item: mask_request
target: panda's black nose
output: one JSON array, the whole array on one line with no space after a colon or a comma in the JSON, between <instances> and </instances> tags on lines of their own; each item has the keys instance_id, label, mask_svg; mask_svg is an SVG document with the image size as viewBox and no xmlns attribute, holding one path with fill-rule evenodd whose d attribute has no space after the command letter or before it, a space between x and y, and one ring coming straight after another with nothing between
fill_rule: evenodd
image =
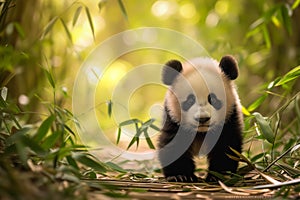
<instances>
[{"instance_id":1,"label":"panda's black nose","mask_svg":"<svg viewBox=\"0 0 300 200\"><path fill-rule=\"evenodd\" d=\"M198 122L203 124L204 123L210 120L210 117L198 117L200 118L195 118L196 122L197 120Z\"/></svg>"}]
</instances>

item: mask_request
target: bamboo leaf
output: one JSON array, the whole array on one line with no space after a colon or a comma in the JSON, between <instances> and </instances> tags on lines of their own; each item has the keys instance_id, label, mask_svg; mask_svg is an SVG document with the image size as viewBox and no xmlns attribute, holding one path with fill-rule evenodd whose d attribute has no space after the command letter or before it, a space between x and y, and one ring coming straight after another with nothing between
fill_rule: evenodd
<instances>
[{"instance_id":1,"label":"bamboo leaf","mask_svg":"<svg viewBox=\"0 0 300 200\"><path fill-rule=\"evenodd\" d=\"M35 141L31 138L30 138L27 136L23 135L22 138L22 143L26 145L26 147L30 148L32 151L36 153L41 155L46 153L46 151Z\"/></svg>"},{"instance_id":2,"label":"bamboo leaf","mask_svg":"<svg viewBox=\"0 0 300 200\"><path fill-rule=\"evenodd\" d=\"M112 113L112 108L113 104L111 100L110 99L107 103L107 108L108 106L107 110L108 108L107 113L108 111L108 116L111 117Z\"/></svg>"},{"instance_id":3,"label":"bamboo leaf","mask_svg":"<svg viewBox=\"0 0 300 200\"><path fill-rule=\"evenodd\" d=\"M249 165L252 169L256 169L255 165L243 155L231 147L229 147L232 152L236 154L239 158L248 164L248 167Z\"/></svg>"},{"instance_id":4,"label":"bamboo leaf","mask_svg":"<svg viewBox=\"0 0 300 200\"><path fill-rule=\"evenodd\" d=\"M296 185L300 183L300 178L296 179L294 179L289 181L277 183L278 184L270 184L264 185L254 186L253 189L257 189L272 188L277 188L285 186L294 185Z\"/></svg>"},{"instance_id":5,"label":"bamboo leaf","mask_svg":"<svg viewBox=\"0 0 300 200\"><path fill-rule=\"evenodd\" d=\"M137 142L137 145L138 147L138 143L137 140L138 142L138 138L135 136L134 136L127 147L127 150L130 149L131 146L136 142Z\"/></svg>"},{"instance_id":6,"label":"bamboo leaf","mask_svg":"<svg viewBox=\"0 0 300 200\"><path fill-rule=\"evenodd\" d=\"M292 31L291 18L289 13L291 12L291 9L288 4L285 4L281 6L281 9L280 9L283 21L283 23L285 27L288 32L289 35L293 34L292 33Z\"/></svg>"},{"instance_id":7,"label":"bamboo leaf","mask_svg":"<svg viewBox=\"0 0 300 200\"><path fill-rule=\"evenodd\" d=\"M276 180L270 176L264 173L257 170L258 173L267 181L273 184L277 184L282 183Z\"/></svg>"},{"instance_id":8,"label":"bamboo leaf","mask_svg":"<svg viewBox=\"0 0 300 200\"><path fill-rule=\"evenodd\" d=\"M263 35L265 42L267 48L270 49L271 47L271 41L269 32L266 25L264 24L262 27Z\"/></svg>"},{"instance_id":9,"label":"bamboo leaf","mask_svg":"<svg viewBox=\"0 0 300 200\"><path fill-rule=\"evenodd\" d=\"M248 110L248 109L243 106L242 107L242 113L247 116L250 116L251 114Z\"/></svg>"},{"instance_id":10,"label":"bamboo leaf","mask_svg":"<svg viewBox=\"0 0 300 200\"><path fill-rule=\"evenodd\" d=\"M76 10L76 11L73 17L72 26L74 27L75 26L81 12L82 8L82 6L79 6Z\"/></svg>"},{"instance_id":11,"label":"bamboo leaf","mask_svg":"<svg viewBox=\"0 0 300 200\"><path fill-rule=\"evenodd\" d=\"M276 86L280 86L297 78L300 76L300 65L296 67L291 70L282 77L275 85Z\"/></svg>"},{"instance_id":12,"label":"bamboo leaf","mask_svg":"<svg viewBox=\"0 0 300 200\"><path fill-rule=\"evenodd\" d=\"M73 41L71 33L68 28L66 24L62 18L60 18L60 20L63 26L68 38L73 45Z\"/></svg>"},{"instance_id":13,"label":"bamboo leaf","mask_svg":"<svg viewBox=\"0 0 300 200\"><path fill-rule=\"evenodd\" d=\"M54 122L55 118L55 116L54 115L50 115L47 119L43 121L43 122L39 128L37 132L33 138L34 140L39 142L40 141L45 137L51 127L53 122Z\"/></svg>"},{"instance_id":14,"label":"bamboo leaf","mask_svg":"<svg viewBox=\"0 0 300 200\"><path fill-rule=\"evenodd\" d=\"M14 24L15 28L17 31L19 35L22 39L25 39L25 33L22 27L19 23L15 22Z\"/></svg>"},{"instance_id":15,"label":"bamboo leaf","mask_svg":"<svg viewBox=\"0 0 300 200\"><path fill-rule=\"evenodd\" d=\"M119 127L125 126L133 124L137 124L141 122L140 120L136 119L132 119L124 121L119 124Z\"/></svg>"},{"instance_id":16,"label":"bamboo leaf","mask_svg":"<svg viewBox=\"0 0 300 200\"><path fill-rule=\"evenodd\" d=\"M57 131L55 131L50 134L52 135L50 135L43 141L42 146L45 149L49 149L54 146L61 135L61 132Z\"/></svg>"},{"instance_id":17,"label":"bamboo leaf","mask_svg":"<svg viewBox=\"0 0 300 200\"><path fill-rule=\"evenodd\" d=\"M128 16L124 5L122 1L123 0L118 0L119 5L121 9L122 13L126 19L127 20L128 20Z\"/></svg>"},{"instance_id":18,"label":"bamboo leaf","mask_svg":"<svg viewBox=\"0 0 300 200\"><path fill-rule=\"evenodd\" d=\"M106 162L105 164L109 167L114 170L122 173L126 173L127 171L123 169L123 168L116 164L111 162Z\"/></svg>"},{"instance_id":19,"label":"bamboo leaf","mask_svg":"<svg viewBox=\"0 0 300 200\"><path fill-rule=\"evenodd\" d=\"M295 0L292 6L293 11L294 10L299 6L300 2L300 0Z\"/></svg>"},{"instance_id":20,"label":"bamboo leaf","mask_svg":"<svg viewBox=\"0 0 300 200\"><path fill-rule=\"evenodd\" d=\"M58 19L57 15L56 17L53 18L46 26L44 30L41 38L43 39L50 31L51 30L53 26L56 22Z\"/></svg>"},{"instance_id":21,"label":"bamboo leaf","mask_svg":"<svg viewBox=\"0 0 300 200\"><path fill-rule=\"evenodd\" d=\"M149 119L149 120L143 123L140 129L141 129L142 132L150 127L150 125L156 120L154 119Z\"/></svg>"},{"instance_id":22,"label":"bamboo leaf","mask_svg":"<svg viewBox=\"0 0 300 200\"><path fill-rule=\"evenodd\" d=\"M67 162L73 167L78 170L79 170L79 168L75 160L69 155L67 157L66 155Z\"/></svg>"},{"instance_id":23,"label":"bamboo leaf","mask_svg":"<svg viewBox=\"0 0 300 200\"><path fill-rule=\"evenodd\" d=\"M261 153L259 154L258 154L254 156L251 158L251 162L255 162L261 158L265 155L265 153Z\"/></svg>"},{"instance_id":24,"label":"bamboo leaf","mask_svg":"<svg viewBox=\"0 0 300 200\"><path fill-rule=\"evenodd\" d=\"M67 125L66 124L62 124L63 127L70 133L75 137L76 137L76 135L74 131Z\"/></svg>"},{"instance_id":25,"label":"bamboo leaf","mask_svg":"<svg viewBox=\"0 0 300 200\"><path fill-rule=\"evenodd\" d=\"M239 162L242 161L241 159L235 156L229 155L231 154L225 154L231 159Z\"/></svg>"},{"instance_id":26,"label":"bamboo leaf","mask_svg":"<svg viewBox=\"0 0 300 200\"><path fill-rule=\"evenodd\" d=\"M76 153L78 154L73 154L73 156L72 157L79 162L99 172L103 172L103 173L107 171L105 166L100 162L96 161L95 160L91 158L87 155L80 153Z\"/></svg>"},{"instance_id":27,"label":"bamboo leaf","mask_svg":"<svg viewBox=\"0 0 300 200\"><path fill-rule=\"evenodd\" d=\"M266 93L264 94L254 101L247 109L250 113L251 112L258 108L265 100L267 98L268 94Z\"/></svg>"},{"instance_id":28,"label":"bamboo leaf","mask_svg":"<svg viewBox=\"0 0 300 200\"><path fill-rule=\"evenodd\" d=\"M85 7L85 10L88 20L92 33L94 39L95 41L95 34L93 22L90 12L88 8L89 7Z\"/></svg>"},{"instance_id":29,"label":"bamboo leaf","mask_svg":"<svg viewBox=\"0 0 300 200\"><path fill-rule=\"evenodd\" d=\"M246 196L251 195L249 193L236 191L232 188L228 187L223 183L220 181L218 181L218 182L223 189L227 192L231 193L232 194Z\"/></svg>"},{"instance_id":30,"label":"bamboo leaf","mask_svg":"<svg viewBox=\"0 0 300 200\"><path fill-rule=\"evenodd\" d=\"M162 130L161 129L155 125L153 124L151 124L150 127L155 130L158 131Z\"/></svg>"},{"instance_id":31,"label":"bamboo leaf","mask_svg":"<svg viewBox=\"0 0 300 200\"><path fill-rule=\"evenodd\" d=\"M121 135L121 127L119 127L118 130L117 138L116 143L117 144L119 144Z\"/></svg>"},{"instance_id":32,"label":"bamboo leaf","mask_svg":"<svg viewBox=\"0 0 300 200\"><path fill-rule=\"evenodd\" d=\"M52 75L48 70L44 69L47 79L53 89L55 89L56 85L55 87L55 83L54 79Z\"/></svg>"},{"instance_id":33,"label":"bamboo leaf","mask_svg":"<svg viewBox=\"0 0 300 200\"><path fill-rule=\"evenodd\" d=\"M262 115L260 113L256 112L254 113L253 114L254 118L255 117L260 129L262 134L267 141L272 144L274 143L274 138L275 140L273 132L270 126L268 121L266 121Z\"/></svg>"},{"instance_id":34,"label":"bamboo leaf","mask_svg":"<svg viewBox=\"0 0 300 200\"><path fill-rule=\"evenodd\" d=\"M127 148L127 151L136 141L137 145L138 148L139 144L139 138L142 132L141 130L137 128L136 133L136 134L132 139L129 144Z\"/></svg>"},{"instance_id":35,"label":"bamboo leaf","mask_svg":"<svg viewBox=\"0 0 300 200\"><path fill-rule=\"evenodd\" d=\"M146 141L150 149L155 149L155 147L152 142L147 131L147 128L144 132L144 135L146 139Z\"/></svg>"}]
</instances>

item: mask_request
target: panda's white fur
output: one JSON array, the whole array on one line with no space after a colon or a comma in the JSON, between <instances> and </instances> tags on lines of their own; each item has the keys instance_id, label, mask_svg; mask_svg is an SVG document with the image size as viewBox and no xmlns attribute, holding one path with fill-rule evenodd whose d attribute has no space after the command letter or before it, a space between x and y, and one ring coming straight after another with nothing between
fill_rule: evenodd
<instances>
[{"instance_id":1,"label":"panda's white fur","mask_svg":"<svg viewBox=\"0 0 300 200\"><path fill-rule=\"evenodd\" d=\"M208 129L216 124L223 123L226 119L226 117L230 115L232 110L232 107L235 103L240 109L240 101L234 84L221 70L217 61L208 57L199 57L201 58L196 58L182 64L183 70L180 75L177 76L172 85L166 94L166 100L165 104L169 110L173 120L187 127L196 129L201 132L206 132ZM184 101L189 94L195 94L196 98L196 102L187 112L183 112L180 103ZM221 110L216 110L212 105L208 103L207 98L210 93L214 93L226 106L222 106ZM210 117L210 120L203 125L199 126L199 122L193 119L196 117L202 117L205 116Z\"/></svg>"},{"instance_id":2,"label":"panda's white fur","mask_svg":"<svg viewBox=\"0 0 300 200\"><path fill-rule=\"evenodd\" d=\"M168 181L193 182L198 180L194 173L195 167L193 156L199 152L201 146L212 145L207 155L208 163L208 170L223 173L229 171L233 173L237 170L238 162L229 158L227 154L232 154L230 147L241 153L242 145L242 140L243 120L240 102L234 82L238 75L238 68L236 60L231 56L224 56L219 62L211 58L196 58L183 63L175 60L169 61L163 70L163 82L169 86L165 99L165 122L162 128L159 140L159 159L163 168L163 172ZM212 174L208 174L206 181L216 180ZM209 141L205 142L208 135Z\"/></svg>"}]
</instances>

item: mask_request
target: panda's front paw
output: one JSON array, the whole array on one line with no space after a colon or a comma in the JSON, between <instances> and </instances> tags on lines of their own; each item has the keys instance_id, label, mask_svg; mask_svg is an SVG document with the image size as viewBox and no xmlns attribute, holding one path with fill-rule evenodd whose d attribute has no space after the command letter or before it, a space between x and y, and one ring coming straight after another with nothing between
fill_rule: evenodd
<instances>
[{"instance_id":1,"label":"panda's front paw","mask_svg":"<svg viewBox=\"0 0 300 200\"><path fill-rule=\"evenodd\" d=\"M209 173L206 178L205 181L209 183L214 183L218 182L219 179L215 176Z\"/></svg>"},{"instance_id":2,"label":"panda's front paw","mask_svg":"<svg viewBox=\"0 0 300 200\"><path fill-rule=\"evenodd\" d=\"M166 177L166 180L169 182L186 182L190 183L194 182L198 182L198 177L193 174L194 175L182 175L170 176Z\"/></svg>"}]
</instances>

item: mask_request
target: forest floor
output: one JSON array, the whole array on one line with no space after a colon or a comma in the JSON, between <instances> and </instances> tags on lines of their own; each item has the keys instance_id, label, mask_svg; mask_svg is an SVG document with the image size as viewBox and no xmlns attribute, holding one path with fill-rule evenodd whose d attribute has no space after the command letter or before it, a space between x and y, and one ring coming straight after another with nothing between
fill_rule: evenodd
<instances>
[{"instance_id":1,"label":"forest floor","mask_svg":"<svg viewBox=\"0 0 300 200\"><path fill-rule=\"evenodd\" d=\"M153 179L131 180L103 179L98 180L84 180L89 185L91 189L88 195L88 199L103 200L112 200L117 198L120 199L155 200L162 199L170 200L200 199L276 199L276 190L266 189L255 189L252 187L228 187L222 184L210 185L206 183L173 183L158 181L153 181ZM300 196L290 196L290 198L300 198ZM105 184L108 188L104 189ZM113 189L113 193L111 193L111 189ZM282 197L278 198L282 200Z\"/></svg>"}]
</instances>

